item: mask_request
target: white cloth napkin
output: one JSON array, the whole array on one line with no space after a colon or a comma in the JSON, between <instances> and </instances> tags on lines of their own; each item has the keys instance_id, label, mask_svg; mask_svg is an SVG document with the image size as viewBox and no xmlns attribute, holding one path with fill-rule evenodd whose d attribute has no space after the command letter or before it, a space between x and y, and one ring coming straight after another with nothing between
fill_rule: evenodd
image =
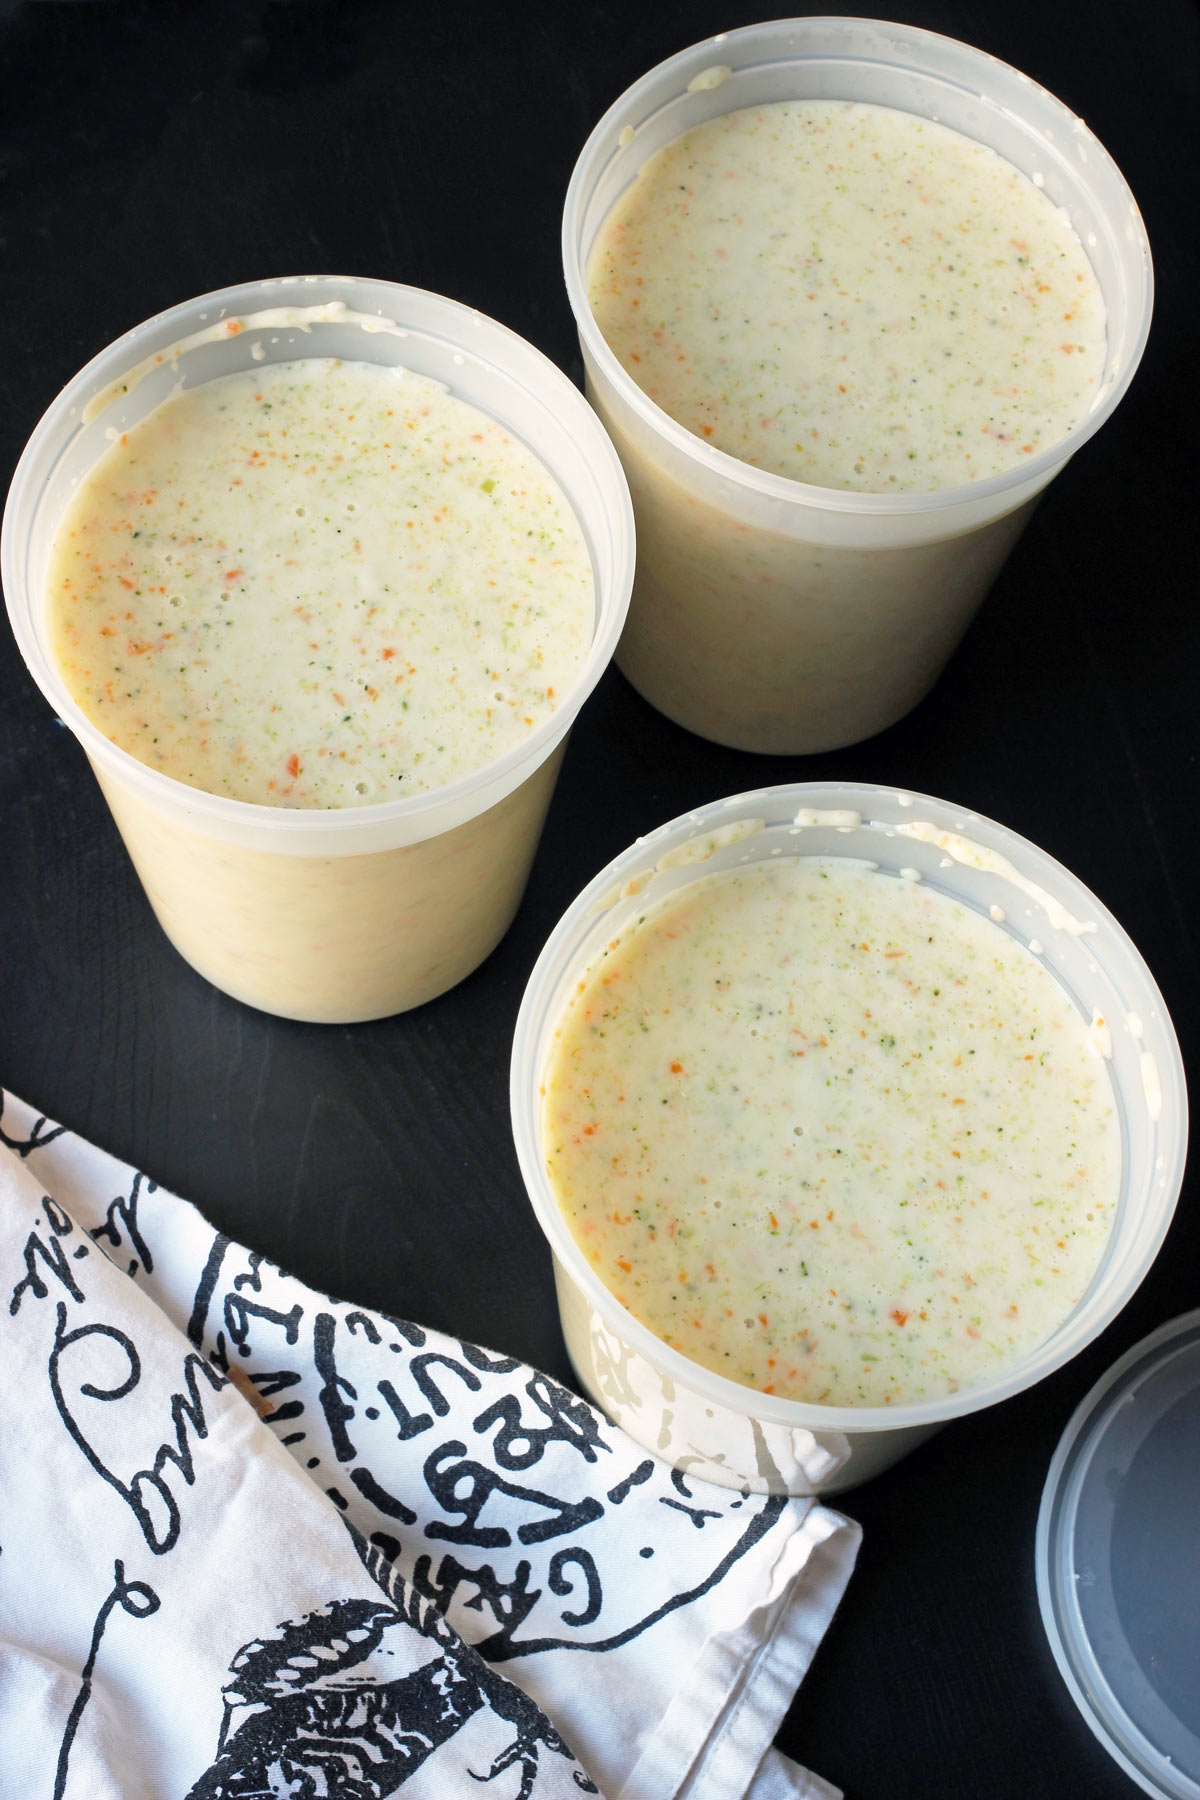
<instances>
[{"instance_id":1,"label":"white cloth napkin","mask_svg":"<svg viewBox=\"0 0 1200 1800\"><path fill-rule=\"evenodd\" d=\"M569 1391L514 1360L318 1293L216 1232L188 1203L4 1095L0 1140L0 1795L29 1800L211 1800L262 1795L537 1800L599 1792L611 1800L822 1800L837 1792L772 1749L772 1737L843 1593L858 1548L859 1527L812 1500L763 1497L697 1483L653 1459Z\"/></svg>"}]
</instances>

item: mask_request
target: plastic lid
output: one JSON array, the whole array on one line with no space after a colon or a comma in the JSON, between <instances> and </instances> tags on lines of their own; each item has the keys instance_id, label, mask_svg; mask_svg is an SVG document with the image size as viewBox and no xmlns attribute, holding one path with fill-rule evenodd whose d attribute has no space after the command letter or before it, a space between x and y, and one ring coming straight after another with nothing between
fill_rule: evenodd
<instances>
[{"instance_id":1,"label":"plastic lid","mask_svg":"<svg viewBox=\"0 0 1200 1800\"><path fill-rule=\"evenodd\" d=\"M1048 1638L1060 1669L1086 1720L1113 1757L1147 1793L1176 1800L1200 1800L1200 1310L1167 1323L1122 1357L1079 1406L1059 1444L1046 1481L1038 1522L1036 1554L1038 1592Z\"/></svg>"}]
</instances>

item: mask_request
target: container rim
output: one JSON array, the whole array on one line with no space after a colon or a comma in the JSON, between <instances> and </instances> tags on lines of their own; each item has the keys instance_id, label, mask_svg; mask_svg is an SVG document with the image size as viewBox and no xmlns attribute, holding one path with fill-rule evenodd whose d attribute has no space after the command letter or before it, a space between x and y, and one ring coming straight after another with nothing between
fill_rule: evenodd
<instances>
[{"instance_id":1,"label":"container rim","mask_svg":"<svg viewBox=\"0 0 1200 1800\"><path fill-rule=\"evenodd\" d=\"M472 817L510 792L552 753L572 725L612 658L627 613L634 569L634 522L625 475L609 438L585 398L562 370L530 342L478 309L425 289L372 277L309 274L255 279L221 288L168 307L126 331L91 358L48 405L24 447L10 485L0 528L0 569L11 627L31 677L90 758L146 800L222 837L265 832L294 854L340 854L368 834L390 828L389 843L417 842ZM496 370L576 437L603 509L607 541L597 544L596 519L585 520L579 503L553 468L548 469L564 492L592 553L596 628L574 682L552 714L504 755L442 786L401 799L340 808L285 808L244 801L193 787L141 762L104 735L72 698L33 630L34 595L21 610L28 541L45 480L38 467L48 441L73 408L82 424L89 403L108 402L115 382L126 373L137 373L153 344L167 361L201 317L228 326L262 308L290 303L318 324L321 305L365 301L361 317L367 329L395 326L408 336L436 341ZM382 295L392 304L387 315L377 301ZM599 562L611 564L605 581Z\"/></svg>"},{"instance_id":2,"label":"container rim","mask_svg":"<svg viewBox=\"0 0 1200 1800\"><path fill-rule=\"evenodd\" d=\"M1014 831L966 807L890 785L815 780L753 790L706 804L667 822L614 857L575 898L548 937L530 975L518 1011L510 1068L510 1111L517 1158L533 1210L557 1264L611 1331L664 1375L713 1404L744 1415L750 1395L755 1418L815 1433L889 1432L943 1424L1017 1395L1061 1366L1101 1333L1126 1305L1154 1261L1170 1227L1183 1178L1188 1136L1188 1102L1182 1057L1174 1026L1150 969L1120 923L1071 871ZM621 1304L599 1278L576 1243L552 1194L540 1149L538 1048L564 968L580 971L578 950L568 965L563 958L587 920L605 910L633 872L654 867L660 857L724 819L760 817L769 806L778 825L814 802L823 809L840 806L861 814L861 823L887 831L892 822L876 816L883 803L917 819L918 811L957 825L969 824L974 841L1021 856L1026 876L1030 869L1088 907L1088 916L1120 949L1142 988L1140 1000L1147 1016L1157 1018L1163 1117L1175 1120L1169 1165L1164 1161L1159 1187L1166 1196L1152 1230L1140 1232L1134 1255L1122 1259L1120 1284L1097 1306L1082 1336L1069 1331L1078 1309L1049 1337L993 1378L945 1397L873 1407L831 1406L765 1395L706 1369L662 1341Z\"/></svg>"},{"instance_id":3,"label":"container rim","mask_svg":"<svg viewBox=\"0 0 1200 1800\"><path fill-rule=\"evenodd\" d=\"M789 503L806 502L832 512L888 520L945 514L971 503L1016 504L1043 487L1110 416L1130 385L1148 341L1154 298L1153 268L1147 234L1137 203L1115 161L1086 125L1049 91L1004 61L950 36L890 21L831 14L761 22L713 35L661 61L626 89L603 114L581 148L568 185L562 221L561 246L566 289L583 349L622 400L653 431L697 467L763 499ZM622 132L637 131L686 91L697 76L744 53L737 72L754 67L753 50L786 33L818 33L855 26L886 33L929 59L911 71L968 93L1010 117L1023 119L1015 105L991 98L983 89L987 76L1011 91L1011 100L1033 98L1056 114L1064 137L1085 136L1089 153L1126 201L1140 261L1141 301L1138 327L1117 376L1102 388L1088 413L1065 436L1018 467L970 484L926 492L876 493L823 487L757 469L695 436L648 397L631 378L598 329L587 298L585 246L580 242L586 201L593 184L617 150ZM797 52L789 60L879 62L876 56ZM934 60L967 62L978 81L930 66Z\"/></svg>"}]
</instances>

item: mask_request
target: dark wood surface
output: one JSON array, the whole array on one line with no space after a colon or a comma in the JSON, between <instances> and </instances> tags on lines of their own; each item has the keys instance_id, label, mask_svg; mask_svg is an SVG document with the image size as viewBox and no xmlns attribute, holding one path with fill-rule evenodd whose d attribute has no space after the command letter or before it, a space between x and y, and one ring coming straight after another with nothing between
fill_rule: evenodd
<instances>
[{"instance_id":1,"label":"dark wood surface","mask_svg":"<svg viewBox=\"0 0 1200 1800\"><path fill-rule=\"evenodd\" d=\"M327 1290L517 1353L567 1380L547 1257L526 1203L510 1142L506 1088L510 1036L525 980L544 938L577 890L630 839L695 804L754 785L830 775L916 787L999 818L1064 861L1107 903L1143 950L1172 1010L1189 1068L1197 1057L1198 620L1196 598L1197 13L1187 0L1159 0L1145 8L1067 0L928 0L893 15L974 42L1035 76L1083 116L1115 156L1143 207L1155 255L1159 296L1150 346L1129 397L1052 489L937 689L906 721L868 743L828 757L762 760L713 747L664 722L610 671L576 727L524 906L500 950L458 990L409 1015L363 1027L321 1028L274 1021L221 996L184 965L157 930L80 752L38 695L0 624L0 1082L198 1203L222 1228ZM383 275L473 303L529 338L578 379L581 367L559 265L559 209L575 156L600 111L648 66L708 33L762 16L747 0L671 5L346 4L83 0L0 6L4 273L0 288L0 445L5 481L40 413L80 364L125 329L167 305L239 279L312 270ZM1200 1228L1194 1179L1187 1182L1168 1244L1137 1296L1097 1345L1036 1390L951 1429L842 1503L866 1532L858 1572L780 1737L785 1749L859 1799L1128 1800L1137 1790L1090 1735L1057 1675L1039 1619L1033 1560L1036 1507L1055 1444L1079 1398L1119 1353L1159 1323L1200 1303Z\"/></svg>"}]
</instances>

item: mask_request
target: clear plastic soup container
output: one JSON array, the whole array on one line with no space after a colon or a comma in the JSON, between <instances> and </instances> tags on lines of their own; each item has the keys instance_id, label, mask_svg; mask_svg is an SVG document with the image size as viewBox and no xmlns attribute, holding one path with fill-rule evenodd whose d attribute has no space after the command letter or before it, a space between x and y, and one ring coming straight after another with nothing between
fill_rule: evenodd
<instances>
[{"instance_id":1,"label":"clear plastic soup container","mask_svg":"<svg viewBox=\"0 0 1200 1800\"><path fill-rule=\"evenodd\" d=\"M1178 1042L1158 989L1137 949L1111 914L1068 870L1007 828L942 800L883 787L829 781L765 789L710 804L664 826L620 855L579 895L552 933L531 975L517 1021L511 1069L511 1104L516 1151L535 1213L552 1251L563 1332L571 1361L587 1395L644 1447L705 1480L774 1492L829 1493L852 1487L886 1468L947 1422L1009 1398L1065 1363L1106 1328L1138 1286L1167 1234L1182 1180L1187 1140L1187 1098ZM687 883L712 872L778 856L857 858L932 885L987 917L1002 909L1005 929L1037 954L1089 1022L1099 1011L1111 1028L1110 1072L1122 1143L1121 1191L1112 1235L1095 1276L1074 1311L1047 1341L985 1382L942 1399L878 1407L831 1407L771 1397L707 1371L661 1341L622 1306L600 1280L570 1232L549 1184L541 1142L540 1091L557 1023L590 960L635 916Z\"/></svg>"},{"instance_id":2,"label":"clear plastic soup container","mask_svg":"<svg viewBox=\"0 0 1200 1800\"><path fill-rule=\"evenodd\" d=\"M746 750L783 754L818 752L865 739L903 717L932 687L1029 516L1041 490L1116 408L1143 354L1153 305L1150 251L1137 206L1117 167L1084 123L1028 77L979 50L924 30L872 20L816 17L764 23L705 40L656 67L621 96L596 126L579 156L566 197L562 235L566 287L579 332L589 395L620 453L634 496L639 565L629 620L615 660L642 695L675 721L710 739ZM1107 309L1108 341L1104 377L1087 416L1062 440L1008 473L931 493L862 494L810 486L752 468L697 438L643 395L601 336L589 307L585 270L601 224L647 160L665 144L710 118L756 104L794 99L841 99L878 104L933 119L1000 152L1064 210L1091 259Z\"/></svg>"},{"instance_id":3,"label":"clear plastic soup container","mask_svg":"<svg viewBox=\"0 0 1200 1800\"><path fill-rule=\"evenodd\" d=\"M384 1017L426 1001L463 979L497 945L520 902L571 724L609 662L626 614L635 555L628 489L612 447L577 389L549 360L510 330L449 298L383 281L321 276L250 282L197 298L139 325L96 357L59 395L30 438L11 485L0 548L6 602L16 639L34 679L88 756L158 919L181 955L219 988L267 1012L320 1023ZM475 772L409 799L338 810L302 810L251 804L193 789L137 761L103 737L67 692L49 649L44 614L46 571L54 532L79 482L116 433L135 424L176 389L269 363L324 356L403 367L434 379L510 428L558 479L582 527L593 565L596 621L587 657L555 712L514 749Z\"/></svg>"}]
</instances>

